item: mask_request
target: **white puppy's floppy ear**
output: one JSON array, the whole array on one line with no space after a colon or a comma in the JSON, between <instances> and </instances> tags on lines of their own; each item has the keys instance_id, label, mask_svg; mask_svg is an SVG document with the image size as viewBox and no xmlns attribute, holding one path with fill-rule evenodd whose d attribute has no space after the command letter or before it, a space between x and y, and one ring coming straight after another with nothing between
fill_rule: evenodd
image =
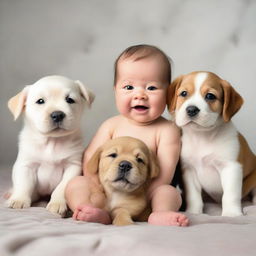
<instances>
[{"instance_id":1,"label":"white puppy's floppy ear","mask_svg":"<svg viewBox=\"0 0 256 256\"><path fill-rule=\"evenodd\" d=\"M82 95L86 100L89 106L90 107L92 103L93 102L95 97L93 93L87 88L85 86L81 81L77 80L75 82L79 87Z\"/></svg>"},{"instance_id":2,"label":"white puppy's floppy ear","mask_svg":"<svg viewBox=\"0 0 256 256\"><path fill-rule=\"evenodd\" d=\"M14 120L16 120L24 110L25 104L26 106L26 101L28 93L30 86L26 86L23 90L16 95L10 99L9 99L8 103L8 107L9 109L12 113L14 117Z\"/></svg>"}]
</instances>

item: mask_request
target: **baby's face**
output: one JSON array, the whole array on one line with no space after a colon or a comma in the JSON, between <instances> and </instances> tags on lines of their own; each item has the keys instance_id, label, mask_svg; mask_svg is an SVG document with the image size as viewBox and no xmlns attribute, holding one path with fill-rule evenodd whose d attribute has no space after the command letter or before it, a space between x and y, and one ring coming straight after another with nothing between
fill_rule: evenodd
<instances>
[{"instance_id":1,"label":"baby's face","mask_svg":"<svg viewBox=\"0 0 256 256\"><path fill-rule=\"evenodd\" d=\"M118 67L117 78L115 88L115 95L118 112L138 124L145 124L150 123L158 118L164 112L166 105L166 94L168 83L167 79L165 79L165 68L160 57L154 56L156 57L150 57L135 61L131 57L123 60L119 60Z\"/></svg>"}]
</instances>

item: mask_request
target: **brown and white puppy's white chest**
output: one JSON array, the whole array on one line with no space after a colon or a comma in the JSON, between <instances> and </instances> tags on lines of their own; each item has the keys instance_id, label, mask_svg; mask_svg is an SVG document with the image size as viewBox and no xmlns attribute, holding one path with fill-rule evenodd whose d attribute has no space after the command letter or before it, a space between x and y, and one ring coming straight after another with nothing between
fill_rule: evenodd
<instances>
[{"instance_id":1,"label":"brown and white puppy's white chest","mask_svg":"<svg viewBox=\"0 0 256 256\"><path fill-rule=\"evenodd\" d=\"M228 82L223 80L213 73L207 72L192 72L192 73L178 77L170 86L168 90L168 107L170 112L174 114L176 124L182 128L182 140L181 161L186 192L186 199L189 211L193 213L200 213L203 209L203 203L201 194L202 190L206 191L211 197L217 201L222 201L222 215L231 216L242 215L241 209L242 185L243 177L250 176L251 174L256 175L256 158L250 150L245 140L237 131L230 119L240 108L243 102L241 97ZM246 193L254 187L255 183L247 182L250 186L246 185ZM245 166L244 162L251 162Z\"/></svg>"}]
</instances>

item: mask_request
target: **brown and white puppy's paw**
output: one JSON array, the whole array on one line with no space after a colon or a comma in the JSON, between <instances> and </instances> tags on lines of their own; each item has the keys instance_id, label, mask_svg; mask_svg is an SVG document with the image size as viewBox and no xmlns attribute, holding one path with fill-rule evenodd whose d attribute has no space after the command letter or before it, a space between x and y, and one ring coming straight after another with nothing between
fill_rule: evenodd
<instances>
[{"instance_id":1,"label":"brown and white puppy's paw","mask_svg":"<svg viewBox=\"0 0 256 256\"><path fill-rule=\"evenodd\" d=\"M13 115L15 120L23 113L24 125L19 137L19 153L13 168L13 173L12 177L13 185L12 194L7 203L10 208L21 208L28 207L37 199L41 196L50 195L58 200L54 200L46 207L51 211L63 215L66 210L66 202L58 199L63 199L66 185L70 179L81 173L81 165L83 149L82 136L80 127L83 111L86 106L90 106L93 101L94 95L79 81L74 81L62 76L50 76L40 79L36 83L27 86L19 93L8 101L8 106Z\"/></svg>"},{"instance_id":2,"label":"brown and white puppy's paw","mask_svg":"<svg viewBox=\"0 0 256 256\"><path fill-rule=\"evenodd\" d=\"M181 160L183 176L186 193L186 200L188 207L188 211L195 213L201 213L203 209L202 191L204 191L215 200L222 203L222 216L238 216L242 214L241 203L242 197L247 195L253 191L256 187L256 158L242 135L238 133L231 119L239 110L243 103L243 99L230 84L213 73L199 71L179 76L169 87L167 101L169 111L174 117L176 124L182 128L182 141Z\"/></svg>"},{"instance_id":3,"label":"brown and white puppy's paw","mask_svg":"<svg viewBox=\"0 0 256 256\"><path fill-rule=\"evenodd\" d=\"M95 152L88 164L88 171L92 173L98 173L100 181L104 189L107 198L106 209L110 214L115 225L131 225L145 209L147 205L146 193L151 179L157 176L159 172L159 167L155 156L142 141L131 137L119 137L108 141Z\"/></svg>"}]
</instances>

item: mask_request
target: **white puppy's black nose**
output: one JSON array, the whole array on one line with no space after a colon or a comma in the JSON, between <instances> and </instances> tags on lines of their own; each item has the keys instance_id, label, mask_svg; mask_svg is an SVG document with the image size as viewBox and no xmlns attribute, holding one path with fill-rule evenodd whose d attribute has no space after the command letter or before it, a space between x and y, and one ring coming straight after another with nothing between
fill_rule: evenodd
<instances>
[{"instance_id":1,"label":"white puppy's black nose","mask_svg":"<svg viewBox=\"0 0 256 256\"><path fill-rule=\"evenodd\" d=\"M125 174L125 173L129 172L132 167L132 164L130 162L126 161L121 161L119 164L119 172L123 174Z\"/></svg>"},{"instance_id":2,"label":"white puppy's black nose","mask_svg":"<svg viewBox=\"0 0 256 256\"><path fill-rule=\"evenodd\" d=\"M197 115L200 111L200 109L195 106L188 106L186 109L187 114L189 117L193 117Z\"/></svg>"},{"instance_id":3,"label":"white puppy's black nose","mask_svg":"<svg viewBox=\"0 0 256 256\"><path fill-rule=\"evenodd\" d=\"M50 114L52 115L50 115L54 123L58 123L62 121L63 121L63 120L65 117L66 116L64 112L60 111L55 111Z\"/></svg>"}]
</instances>

